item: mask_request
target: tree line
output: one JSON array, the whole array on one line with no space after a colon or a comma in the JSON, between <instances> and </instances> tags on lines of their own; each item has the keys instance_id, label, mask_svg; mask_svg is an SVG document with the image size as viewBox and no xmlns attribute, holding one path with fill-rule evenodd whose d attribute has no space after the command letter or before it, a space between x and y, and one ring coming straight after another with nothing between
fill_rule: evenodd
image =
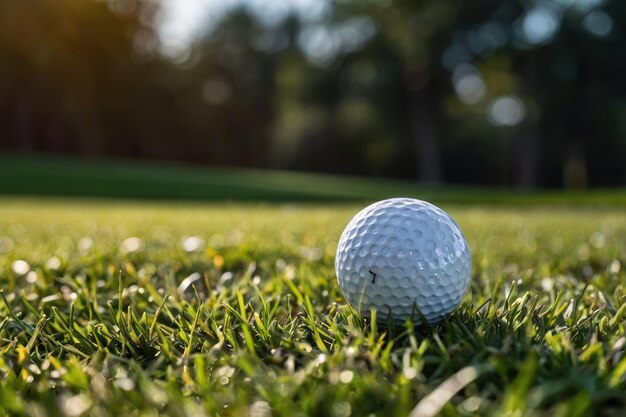
<instances>
[{"instance_id":1,"label":"tree line","mask_svg":"<svg viewBox=\"0 0 626 417\"><path fill-rule=\"evenodd\" d=\"M309 17L293 13L268 23L244 5L231 11L190 45L171 55L164 50L160 28L163 7L155 0L96 1L92 0L0 0L0 149L96 156L116 156L176 160L205 164L260 167L410 178L435 183L443 182L556 187L614 186L626 184L626 63L625 44L626 4L618 0L525 1L393 0L334 0L321 15Z\"/></svg>"}]
</instances>

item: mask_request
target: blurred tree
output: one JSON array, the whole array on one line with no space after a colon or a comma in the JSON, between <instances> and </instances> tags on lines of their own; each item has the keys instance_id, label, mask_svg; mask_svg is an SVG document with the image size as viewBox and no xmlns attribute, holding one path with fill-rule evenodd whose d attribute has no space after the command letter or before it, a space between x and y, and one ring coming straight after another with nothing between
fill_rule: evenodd
<instances>
[{"instance_id":1,"label":"blurred tree","mask_svg":"<svg viewBox=\"0 0 626 417\"><path fill-rule=\"evenodd\" d=\"M485 135L493 135L495 127L509 144L511 159L504 156L499 159L513 168L509 180L519 186L551 185L582 186L607 183L608 178L613 178L613 184L623 184L624 136L618 127L620 100L618 91L624 91L624 77L614 77L626 69L626 61L620 52L626 40L620 29L626 12L623 2L612 1L532 2L519 1L496 4L479 21L467 20L468 14L463 13L450 46L442 56L452 72L470 63L477 68L475 74L486 83L480 99L467 101L463 95L470 77L453 77L457 95L468 107L460 113L467 123L474 123L478 112L484 112L487 117L482 129Z\"/></svg>"},{"instance_id":2,"label":"blurred tree","mask_svg":"<svg viewBox=\"0 0 626 417\"><path fill-rule=\"evenodd\" d=\"M150 61L139 62L141 58L133 47L136 34L142 34L145 47L156 44L152 23L157 9L155 3L146 1L112 1L108 3L74 0L25 0L20 2L4 1L0 2L0 53L5 59L0 75L2 80L2 97L0 107L4 116L0 126L2 144L24 150L47 150L95 155L104 153L141 154L132 124L134 120L129 115L142 111L133 106L138 98L152 95L145 80L151 66Z\"/></svg>"},{"instance_id":3,"label":"blurred tree","mask_svg":"<svg viewBox=\"0 0 626 417\"><path fill-rule=\"evenodd\" d=\"M390 47L394 48L404 60L404 86L407 96L408 116L411 121L411 133L415 144L417 173L419 179L430 182L440 182L443 178L443 173L440 149L440 128L442 124L440 99L444 81L440 61L440 57L447 42L456 17L457 8L454 1L418 2L405 0L395 2L393 7L384 8L380 20L382 33L387 37Z\"/></svg>"},{"instance_id":4,"label":"blurred tree","mask_svg":"<svg viewBox=\"0 0 626 417\"><path fill-rule=\"evenodd\" d=\"M304 22L292 18L287 24L290 29L290 46L280 54L277 69L277 99L276 152L283 167L355 174L412 176L410 156L411 146L405 139L404 121L398 124L398 118L404 118L401 73L402 62L377 38L373 36L374 27L370 19L361 14L351 14L344 19Z\"/></svg>"},{"instance_id":5,"label":"blurred tree","mask_svg":"<svg viewBox=\"0 0 626 417\"><path fill-rule=\"evenodd\" d=\"M367 1L337 1L338 15L360 13L366 13L378 26L378 35L385 43L390 52L399 58L402 70L401 81L405 96L405 109L410 127L410 133L414 143L415 161L415 173L420 180L437 183L443 181L443 173L440 149L441 126L443 121L440 101L445 80L440 63L440 56L448 42L456 17L458 6L453 0L417 2L409 0L397 0L392 4L386 1L373 0Z\"/></svg>"},{"instance_id":6,"label":"blurred tree","mask_svg":"<svg viewBox=\"0 0 626 417\"><path fill-rule=\"evenodd\" d=\"M281 16L262 14L244 1L187 48L168 55L160 39L161 3L157 0L0 0L0 148L92 155L118 155L179 160L226 165L274 167L355 174L408 177L436 183L442 181L513 185L520 187L622 185L626 182L626 78L626 56L621 51L626 43L626 3L615 0L478 1L438 0L327 0L310 15L294 13Z\"/></svg>"},{"instance_id":7,"label":"blurred tree","mask_svg":"<svg viewBox=\"0 0 626 417\"><path fill-rule=\"evenodd\" d=\"M449 3L433 2L420 3L397 1L390 8L388 2L373 0L366 2L350 0L334 1L331 15L321 21L304 22L299 29L300 33L294 41L300 48L309 65L300 69L300 88L290 84L290 109L308 102L308 110L299 111L301 121L310 120L305 114L315 118L325 128L318 130L308 127L306 155L321 155L310 159L295 157L296 166L355 173L383 174L417 177L424 181L437 182L442 180L441 156L439 150L439 136L443 120L440 102L441 91L447 88L447 74L442 71L439 56L449 37L455 9ZM292 59L290 67L282 73L294 74L293 68L303 63ZM334 149L336 160L326 151L331 145ZM282 119L281 126L292 126L293 122ZM283 109L284 114L294 114L293 110ZM404 138L412 138L412 144ZM294 91L302 92L299 97Z\"/></svg>"},{"instance_id":8,"label":"blurred tree","mask_svg":"<svg viewBox=\"0 0 626 417\"><path fill-rule=\"evenodd\" d=\"M274 45L270 37L283 35L261 26L245 8L238 8L227 15L217 28L209 32L193 46L189 60L194 65L184 70L187 81L177 100L182 108L186 109L185 123L194 141L210 145L216 156L212 162L217 163L244 166L268 166L272 130L275 117L274 110L275 75L277 54L283 48L278 44Z\"/></svg>"}]
</instances>

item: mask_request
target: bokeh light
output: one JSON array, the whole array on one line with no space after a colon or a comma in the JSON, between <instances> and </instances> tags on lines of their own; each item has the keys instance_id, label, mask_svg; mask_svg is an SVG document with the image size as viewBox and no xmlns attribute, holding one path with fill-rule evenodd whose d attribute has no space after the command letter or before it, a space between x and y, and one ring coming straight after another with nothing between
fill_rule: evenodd
<instances>
[{"instance_id":1,"label":"bokeh light","mask_svg":"<svg viewBox=\"0 0 626 417\"><path fill-rule=\"evenodd\" d=\"M299 45L302 50L311 64L319 66L325 66L332 63L338 51L340 46L337 38L333 35L328 27L324 25L313 25L304 29L301 33L298 39Z\"/></svg>"},{"instance_id":2,"label":"bokeh light","mask_svg":"<svg viewBox=\"0 0 626 417\"><path fill-rule=\"evenodd\" d=\"M551 40L559 28L560 20L554 9L542 6L537 6L527 12L525 16L523 17L521 27L523 38L526 42L532 45L536 45L543 44Z\"/></svg>"},{"instance_id":3,"label":"bokeh light","mask_svg":"<svg viewBox=\"0 0 626 417\"><path fill-rule=\"evenodd\" d=\"M583 21L583 27L591 34L597 37L601 38L606 37L610 35L613 29L613 20L606 12L597 10L586 15Z\"/></svg>"},{"instance_id":4,"label":"bokeh light","mask_svg":"<svg viewBox=\"0 0 626 417\"><path fill-rule=\"evenodd\" d=\"M403 2L388 0L86 0L42 0L30 9L24 2L3 2L0 8L0 47L4 52L0 73L0 145L10 163L14 155L45 154L166 160L202 165L303 171L413 179L440 184L446 182L561 188L574 183L592 187L624 184L624 160L622 23L626 3L615 0L564 0L489 2L468 8L457 2ZM467 151L478 139L482 144L475 154L484 170L467 175ZM576 170L585 181L567 181L566 165L584 167ZM523 125L530 138L521 146L517 130L499 128ZM75 194L101 191L77 181ZM131 194L134 188L159 193L129 184L121 192ZM24 185L7 185L26 194ZM511 159L508 170L502 169L503 159ZM0 253L8 245L0 237ZM102 192L117 194L115 186ZM579 149L576 165L572 149Z\"/></svg>"},{"instance_id":5,"label":"bokeh light","mask_svg":"<svg viewBox=\"0 0 626 417\"><path fill-rule=\"evenodd\" d=\"M524 120L526 113L526 108L523 102L519 97L512 95L499 97L491 102L488 108L488 120L495 126L507 126L509 127L519 125Z\"/></svg>"},{"instance_id":6,"label":"bokeh light","mask_svg":"<svg viewBox=\"0 0 626 417\"><path fill-rule=\"evenodd\" d=\"M453 78L454 88L460 100L467 104L474 104L480 101L486 94L486 87L482 76L476 67L466 64L462 64L456 68L453 74Z\"/></svg>"}]
</instances>

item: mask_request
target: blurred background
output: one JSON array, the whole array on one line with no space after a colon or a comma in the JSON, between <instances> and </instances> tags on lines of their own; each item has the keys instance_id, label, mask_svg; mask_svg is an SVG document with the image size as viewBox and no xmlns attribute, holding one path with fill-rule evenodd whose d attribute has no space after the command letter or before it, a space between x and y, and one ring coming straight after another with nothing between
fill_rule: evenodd
<instances>
[{"instance_id":1,"label":"blurred background","mask_svg":"<svg viewBox=\"0 0 626 417\"><path fill-rule=\"evenodd\" d=\"M435 184L442 183L569 188L625 186L626 173L626 2L619 0L479 0L179 0L0 0L0 153L6 158L45 154L98 158L136 158L218 166L280 169L409 179Z\"/></svg>"}]
</instances>

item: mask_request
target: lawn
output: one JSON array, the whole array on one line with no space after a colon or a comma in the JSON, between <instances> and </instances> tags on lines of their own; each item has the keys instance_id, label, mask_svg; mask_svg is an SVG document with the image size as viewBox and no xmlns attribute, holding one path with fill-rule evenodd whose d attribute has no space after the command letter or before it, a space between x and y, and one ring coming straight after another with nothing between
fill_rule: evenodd
<instances>
[{"instance_id":1,"label":"lawn","mask_svg":"<svg viewBox=\"0 0 626 417\"><path fill-rule=\"evenodd\" d=\"M0 415L75 416L131 415L214 416L356 416L463 415L543 415L547 416L622 415L626 405L626 316L626 212L622 206L532 205L515 206L443 205L465 232L474 260L471 288L459 310L438 326L388 329L367 323L345 303L337 285L333 265L337 239L348 220L364 204L171 203L2 197L0 205Z\"/></svg>"},{"instance_id":2,"label":"lawn","mask_svg":"<svg viewBox=\"0 0 626 417\"><path fill-rule=\"evenodd\" d=\"M17 195L78 196L107 197L137 199L197 201L252 201L279 202L288 201L311 202L345 202L368 201L401 196L419 198L438 203L509 205L564 204L577 205L626 206L626 189L561 190L547 189L531 191L521 191L498 187L482 187L463 185L431 186L408 180L369 178L311 173L195 166L153 161L134 161L110 159L81 159L62 157L4 154L0 152L0 194Z\"/></svg>"}]
</instances>

